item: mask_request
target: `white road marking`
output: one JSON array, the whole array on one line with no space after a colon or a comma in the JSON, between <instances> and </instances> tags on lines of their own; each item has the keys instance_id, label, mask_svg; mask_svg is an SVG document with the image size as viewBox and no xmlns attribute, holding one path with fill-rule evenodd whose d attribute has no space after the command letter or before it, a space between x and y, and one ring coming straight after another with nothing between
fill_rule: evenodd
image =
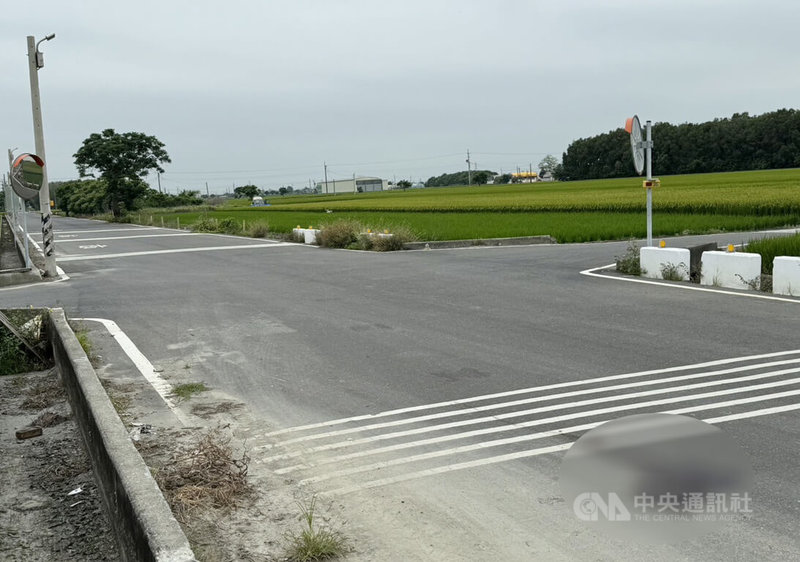
<instances>
[{"instance_id":1,"label":"white road marking","mask_svg":"<svg viewBox=\"0 0 800 562\"><path fill-rule=\"evenodd\" d=\"M569 443L495 456L466 462L450 464L429 469L403 474L398 476L369 481L354 485L344 487L330 491L322 492L323 495L342 495L388 485L445 473L499 463L567 450L573 445L574 441ZM712 424L800 410L800 403L785 406L766 408L752 411L706 419L702 421Z\"/></svg>"},{"instance_id":2,"label":"white road marking","mask_svg":"<svg viewBox=\"0 0 800 562\"><path fill-rule=\"evenodd\" d=\"M720 423L800 410L800 350L792 350L577 381L420 406L333 421L333 425L353 422L354 426L329 431L330 421L263 435L268 438L285 438L282 442L254 448L273 450L272 456L254 458L257 463L269 463L277 475L297 475L299 484L310 485L331 482L329 494L343 494L449 472L567 450L580 434L620 416L645 411L697 416L710 423ZM585 387L549 394L540 391L580 385ZM521 393L537 394L505 402L496 400ZM532 402L546 402L537 408L514 410ZM494 401L463 408L458 405L488 399ZM524 450L537 440L551 440L537 448ZM756 403L765 407L748 411L743 410ZM668 377L641 377L666 372ZM722 410L721 416L711 416L713 410ZM500 448L516 448L506 455ZM314 429L306 435L292 432ZM451 418L449 422L435 423L442 418ZM587 399L573 400L582 395L590 395ZM421 410L429 410L423 415L414 415ZM465 455L471 455L473 460L464 461ZM566 439L569 443L551 443ZM474 414L493 413L487 417ZM386 421L371 423L383 417ZM622 394L627 388L635 391Z\"/></svg>"},{"instance_id":3,"label":"white road marking","mask_svg":"<svg viewBox=\"0 0 800 562\"><path fill-rule=\"evenodd\" d=\"M192 233L194 232L175 232L177 233L159 234L129 235L116 237L111 236L92 238L87 238L64 240L59 240L64 243L84 242L93 241L125 240L130 239L166 237L191 236L198 236L202 234Z\"/></svg>"},{"instance_id":4,"label":"white road marking","mask_svg":"<svg viewBox=\"0 0 800 562\"><path fill-rule=\"evenodd\" d=\"M530 422L526 422L487 428L408 442L340 455L325 458L316 462L309 462L281 468L275 470L275 474L285 474L325 464L335 464L350 460L388 453L406 449L422 447L446 442L510 431L514 431L547 424L538 419ZM683 414L717 408L748 404L753 402L783 398L800 394L797 390L731 400L717 403L667 410L662 413ZM580 431L598 426L610 420L606 420L567 428L561 428L533 435L549 436ZM272 457L276 459L285 459L300 456L300 454ZM520 441L529 440L529 435L511 439L509 443L516 439ZM304 450L303 453L313 453L316 449ZM779 411L788 411L783 407L777 407ZM261 459L256 462L268 462L268 459ZM794 404L788 409L795 409ZM800 403L795 407L800 408Z\"/></svg>"},{"instance_id":5,"label":"white road marking","mask_svg":"<svg viewBox=\"0 0 800 562\"><path fill-rule=\"evenodd\" d=\"M298 246L297 244L276 242L274 243L227 246L218 246L191 248L156 250L145 251L127 252L112 254L88 255L71 256L61 257L60 262L82 261L143 256L151 255L213 251L270 248L293 246Z\"/></svg>"},{"instance_id":6,"label":"white road marking","mask_svg":"<svg viewBox=\"0 0 800 562\"><path fill-rule=\"evenodd\" d=\"M172 386L156 372L152 364L118 325L113 320L98 318L73 318L78 321L98 322L104 326L141 373L161 397L165 403L184 426L189 425L189 421L172 400Z\"/></svg>"},{"instance_id":7,"label":"white road marking","mask_svg":"<svg viewBox=\"0 0 800 562\"><path fill-rule=\"evenodd\" d=\"M800 299L796 298L788 298L744 292L738 292L719 289L708 287L701 287L675 283L668 283L655 280L648 280L629 277L622 277L598 274L597 272L615 266L615 264L608 265L584 270L580 272L581 275L610 280L655 285L668 288L706 292L735 296L800 304Z\"/></svg>"},{"instance_id":8,"label":"white road marking","mask_svg":"<svg viewBox=\"0 0 800 562\"><path fill-rule=\"evenodd\" d=\"M610 401L605 399L594 399L570 404L558 404L546 407L512 412L485 417L471 419L376 435L359 439L351 439L275 456L263 458L262 462L271 462L297 456L304 454L338 449L387 440L479 424L498 422L545 412L567 409ZM557 423L578 418L595 416L675 403L692 401L753 391L800 384L800 378L786 380L719 391L688 395L584 411L538 419L532 421L494 427L492 432L506 431L510 429L526 428L538 425ZM790 391L786 396L800 395L800 391ZM714 408L714 403L706 404L705 408ZM672 389L662 389L668 392Z\"/></svg>"},{"instance_id":9,"label":"white road marking","mask_svg":"<svg viewBox=\"0 0 800 562\"><path fill-rule=\"evenodd\" d=\"M295 438L280 442L276 446L298 442L338 436L358 432L397 426L444 418L488 411L495 409L504 409L508 407L577 396L625 389L715 376L775 365L800 362L800 359L723 370L698 373L691 375L589 389L564 393L538 396L522 400L494 403L488 405L444 412L358 427ZM527 411L549 411L549 409L565 409L589 404L618 401L646 396L728 384L736 384L744 381L755 380L800 372L800 368L776 371L682 386L665 388L574 402L568 402L554 406Z\"/></svg>"},{"instance_id":10,"label":"white road marking","mask_svg":"<svg viewBox=\"0 0 800 562\"><path fill-rule=\"evenodd\" d=\"M612 420L603 420L603 421L584 424L542 432L508 438L482 442L474 444L403 457L391 460L345 469L306 479L298 483L303 484L320 481L342 476L377 470L408 463L494 447L534 440L591 429ZM708 405L695 406L662 412L672 414L681 414L750 403L754 402L800 395L800 390L770 394L734 400ZM284 469L275 471L276 473L283 474L288 472Z\"/></svg>"},{"instance_id":11,"label":"white road marking","mask_svg":"<svg viewBox=\"0 0 800 562\"><path fill-rule=\"evenodd\" d=\"M54 232L57 237L61 235L66 235L89 234L111 232L136 231L149 230L157 230L157 227L147 227L141 226L134 228L121 228L103 229L81 230L63 230L54 228Z\"/></svg>"},{"instance_id":12,"label":"white road marking","mask_svg":"<svg viewBox=\"0 0 800 562\"><path fill-rule=\"evenodd\" d=\"M608 376L566 382L495 393L397 409L371 414L362 415L293 427L266 433L264 437L269 437L344 424L399 415L412 412L448 407L463 404L563 388L586 385L653 375L713 367L746 361L754 361L796 354L800 354L800 349L786 351L725 359L687 365Z\"/></svg>"},{"instance_id":13,"label":"white road marking","mask_svg":"<svg viewBox=\"0 0 800 562\"><path fill-rule=\"evenodd\" d=\"M104 244L91 244L89 245L83 245L79 246L79 249L93 249L104 248L108 246Z\"/></svg>"}]
</instances>

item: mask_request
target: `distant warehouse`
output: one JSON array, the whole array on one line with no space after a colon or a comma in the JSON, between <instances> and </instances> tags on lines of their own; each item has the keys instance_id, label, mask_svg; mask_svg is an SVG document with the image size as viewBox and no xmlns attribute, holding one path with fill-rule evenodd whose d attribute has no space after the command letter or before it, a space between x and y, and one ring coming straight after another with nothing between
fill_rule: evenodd
<instances>
[{"instance_id":1,"label":"distant warehouse","mask_svg":"<svg viewBox=\"0 0 800 562\"><path fill-rule=\"evenodd\" d=\"M323 194L354 193L372 192L381 191L388 189L387 180L375 177L358 177L342 180L334 180L322 181L316 184L316 191Z\"/></svg>"}]
</instances>

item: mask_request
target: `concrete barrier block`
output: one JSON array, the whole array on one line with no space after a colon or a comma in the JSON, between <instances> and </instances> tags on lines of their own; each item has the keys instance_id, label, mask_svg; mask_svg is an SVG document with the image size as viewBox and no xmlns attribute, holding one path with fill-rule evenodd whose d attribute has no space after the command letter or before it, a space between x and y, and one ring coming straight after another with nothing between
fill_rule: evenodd
<instances>
[{"instance_id":1,"label":"concrete barrier block","mask_svg":"<svg viewBox=\"0 0 800 562\"><path fill-rule=\"evenodd\" d=\"M753 253L714 251L707 251L702 254L701 263L702 270L701 279L701 284L728 288L743 289L751 288L749 283L760 281L761 271L761 255Z\"/></svg>"},{"instance_id":2,"label":"concrete barrier block","mask_svg":"<svg viewBox=\"0 0 800 562\"><path fill-rule=\"evenodd\" d=\"M640 249L640 263L644 277L659 279L663 279L663 270L666 268L672 268L680 277L684 281L689 281L690 255L690 249L674 248L644 247Z\"/></svg>"},{"instance_id":3,"label":"concrete barrier block","mask_svg":"<svg viewBox=\"0 0 800 562\"><path fill-rule=\"evenodd\" d=\"M782 256L774 258L773 265L773 293L778 294L787 295L800 296L800 257L793 257Z\"/></svg>"},{"instance_id":4,"label":"concrete barrier block","mask_svg":"<svg viewBox=\"0 0 800 562\"><path fill-rule=\"evenodd\" d=\"M318 229L314 229L308 228L310 229L303 229L304 241L305 244L312 244L316 243L316 237L320 230Z\"/></svg>"}]
</instances>

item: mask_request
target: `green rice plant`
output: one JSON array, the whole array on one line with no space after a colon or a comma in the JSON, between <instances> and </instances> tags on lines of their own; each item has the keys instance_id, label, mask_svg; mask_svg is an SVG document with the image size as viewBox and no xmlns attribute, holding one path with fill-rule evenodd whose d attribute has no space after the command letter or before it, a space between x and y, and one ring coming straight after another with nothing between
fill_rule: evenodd
<instances>
[{"instance_id":1,"label":"green rice plant","mask_svg":"<svg viewBox=\"0 0 800 562\"><path fill-rule=\"evenodd\" d=\"M746 245L746 251L748 252L760 254L762 258L761 262L762 274L772 275L774 258L780 256L800 256L800 234L796 234L791 236L780 236L757 239L749 241Z\"/></svg>"}]
</instances>

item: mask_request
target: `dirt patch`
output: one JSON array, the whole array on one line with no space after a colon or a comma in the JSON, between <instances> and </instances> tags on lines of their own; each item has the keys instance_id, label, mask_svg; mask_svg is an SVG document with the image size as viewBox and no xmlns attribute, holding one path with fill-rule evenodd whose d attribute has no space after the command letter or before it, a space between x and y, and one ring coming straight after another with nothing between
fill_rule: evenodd
<instances>
[{"instance_id":1,"label":"dirt patch","mask_svg":"<svg viewBox=\"0 0 800 562\"><path fill-rule=\"evenodd\" d=\"M103 510L102 501L82 441L56 374L52 371L9 377L0 377L0 472L3 476L3 491L0 495L0 559L14 561L96 560L101 561L118 561L116 543ZM34 424L44 429L41 436L25 440L15 439L15 430ZM46 402L45 410L37 407Z\"/></svg>"}]
</instances>

